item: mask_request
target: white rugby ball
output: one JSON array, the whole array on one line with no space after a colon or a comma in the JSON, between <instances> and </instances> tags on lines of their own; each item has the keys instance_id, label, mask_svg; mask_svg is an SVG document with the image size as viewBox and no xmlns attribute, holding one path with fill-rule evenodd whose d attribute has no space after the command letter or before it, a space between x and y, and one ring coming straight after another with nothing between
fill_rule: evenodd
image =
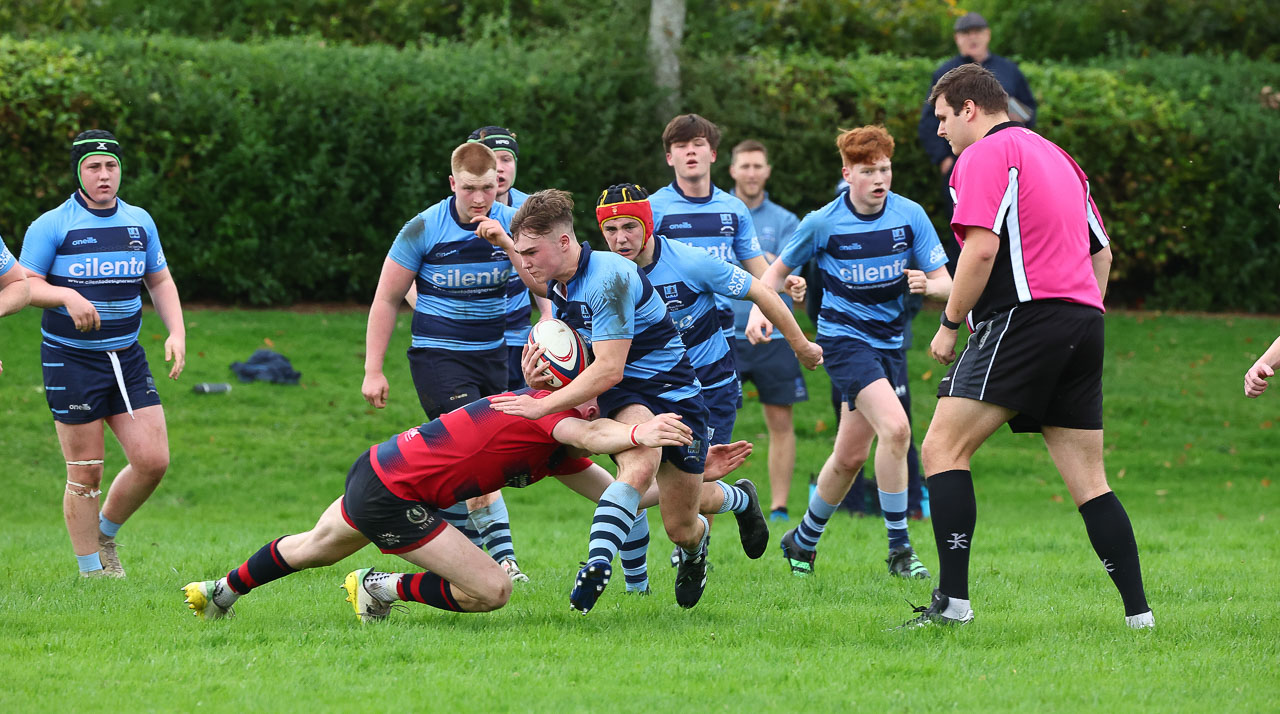
<instances>
[{"instance_id":1,"label":"white rugby ball","mask_svg":"<svg viewBox=\"0 0 1280 714\"><path fill-rule=\"evenodd\" d=\"M590 360L588 352L582 339L567 323L557 319L539 321L533 326L528 339L529 344L542 347L546 350L538 360L551 375L551 387L556 390L566 385L579 375L587 366Z\"/></svg>"}]
</instances>

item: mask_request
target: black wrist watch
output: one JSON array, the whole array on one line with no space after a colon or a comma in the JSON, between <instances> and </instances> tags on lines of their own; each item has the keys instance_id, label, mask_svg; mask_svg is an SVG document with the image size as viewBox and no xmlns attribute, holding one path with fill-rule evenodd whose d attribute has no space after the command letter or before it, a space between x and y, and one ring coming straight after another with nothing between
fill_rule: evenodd
<instances>
[{"instance_id":1,"label":"black wrist watch","mask_svg":"<svg viewBox=\"0 0 1280 714\"><path fill-rule=\"evenodd\" d=\"M948 319L945 310L941 311L940 322L941 326L951 330L958 330L960 326L960 322L954 322Z\"/></svg>"}]
</instances>

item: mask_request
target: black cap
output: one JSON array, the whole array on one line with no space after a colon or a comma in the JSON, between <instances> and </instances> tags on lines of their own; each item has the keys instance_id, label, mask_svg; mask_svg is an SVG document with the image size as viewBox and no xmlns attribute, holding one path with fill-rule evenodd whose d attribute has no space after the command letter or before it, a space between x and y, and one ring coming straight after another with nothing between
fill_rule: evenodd
<instances>
[{"instance_id":1,"label":"black cap","mask_svg":"<svg viewBox=\"0 0 1280 714\"><path fill-rule=\"evenodd\" d=\"M954 26L954 31L959 32L987 28L988 24L984 17L976 12L969 12L956 20Z\"/></svg>"}]
</instances>

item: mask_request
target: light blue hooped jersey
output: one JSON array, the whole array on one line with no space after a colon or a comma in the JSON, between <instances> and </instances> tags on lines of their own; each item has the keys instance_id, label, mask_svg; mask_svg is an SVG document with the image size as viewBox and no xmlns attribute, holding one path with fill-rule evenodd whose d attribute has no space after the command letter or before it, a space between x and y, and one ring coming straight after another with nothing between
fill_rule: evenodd
<instances>
[{"instance_id":1,"label":"light blue hooped jersey","mask_svg":"<svg viewBox=\"0 0 1280 714\"><path fill-rule=\"evenodd\" d=\"M33 222L25 235L19 263L32 272L41 275L51 286L71 288L93 304L100 317L100 329L89 332L79 332L65 307L46 308L41 321L44 340L57 345L96 351L109 351L127 348L137 341L141 322L141 292L145 276L163 270L167 265L154 221L148 212L117 198L115 207L110 209L91 209L77 191L59 207L42 215Z\"/></svg>"},{"instance_id":2,"label":"light blue hooped jersey","mask_svg":"<svg viewBox=\"0 0 1280 714\"><path fill-rule=\"evenodd\" d=\"M654 237L653 261L642 269L666 306L686 348L690 361L704 390L711 390L736 381L737 377L729 345L721 329L715 301L720 296L736 300L743 298L751 287L753 278L745 270L717 258L706 251L673 241L659 235Z\"/></svg>"},{"instance_id":3,"label":"light blue hooped jersey","mask_svg":"<svg viewBox=\"0 0 1280 714\"><path fill-rule=\"evenodd\" d=\"M589 345L599 341L632 339L622 379L616 387L677 401L698 396L702 390L687 355L684 344L663 302L648 279L633 261L610 252L593 250L584 241L577 271L566 284L551 282L547 289L557 317L573 327Z\"/></svg>"},{"instance_id":4,"label":"light blue hooped jersey","mask_svg":"<svg viewBox=\"0 0 1280 714\"><path fill-rule=\"evenodd\" d=\"M508 281L515 272L504 250L475 235L476 222L462 223L456 210L455 197L451 195L413 218L401 229L389 251L388 258L416 274L417 299L412 324L412 347L469 351L496 349L504 345ZM495 203L488 213L508 231L515 209Z\"/></svg>"},{"instance_id":5,"label":"light blue hooped jersey","mask_svg":"<svg viewBox=\"0 0 1280 714\"><path fill-rule=\"evenodd\" d=\"M779 257L788 268L799 267L816 255L824 292L818 327L819 337L847 337L860 340L880 349L900 349L903 338L903 300L906 289L905 270L909 267L930 272L946 265L946 256L933 226L919 204L889 191L881 213L868 216L857 214L846 191L824 207L806 215Z\"/></svg>"},{"instance_id":6,"label":"light blue hooped jersey","mask_svg":"<svg viewBox=\"0 0 1280 714\"><path fill-rule=\"evenodd\" d=\"M689 197L682 193L677 184L673 182L654 193L649 199L653 213L655 233L675 241L703 249L726 262L742 262L763 254L749 210L741 200L713 185L709 197ZM727 340L733 339L733 309L731 300L718 295L716 301L721 327Z\"/></svg>"}]
</instances>

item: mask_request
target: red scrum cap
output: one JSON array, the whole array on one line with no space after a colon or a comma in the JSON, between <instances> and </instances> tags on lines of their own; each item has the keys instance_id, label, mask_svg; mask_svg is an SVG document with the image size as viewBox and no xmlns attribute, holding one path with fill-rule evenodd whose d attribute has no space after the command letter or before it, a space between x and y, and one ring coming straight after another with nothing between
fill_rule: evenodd
<instances>
[{"instance_id":1,"label":"red scrum cap","mask_svg":"<svg viewBox=\"0 0 1280 714\"><path fill-rule=\"evenodd\" d=\"M642 247L651 239L654 233L653 215L647 191L637 184L625 183L613 185L603 191L598 200L596 210L597 223L602 226L604 222L619 217L631 217L641 222L645 230L645 235Z\"/></svg>"}]
</instances>

